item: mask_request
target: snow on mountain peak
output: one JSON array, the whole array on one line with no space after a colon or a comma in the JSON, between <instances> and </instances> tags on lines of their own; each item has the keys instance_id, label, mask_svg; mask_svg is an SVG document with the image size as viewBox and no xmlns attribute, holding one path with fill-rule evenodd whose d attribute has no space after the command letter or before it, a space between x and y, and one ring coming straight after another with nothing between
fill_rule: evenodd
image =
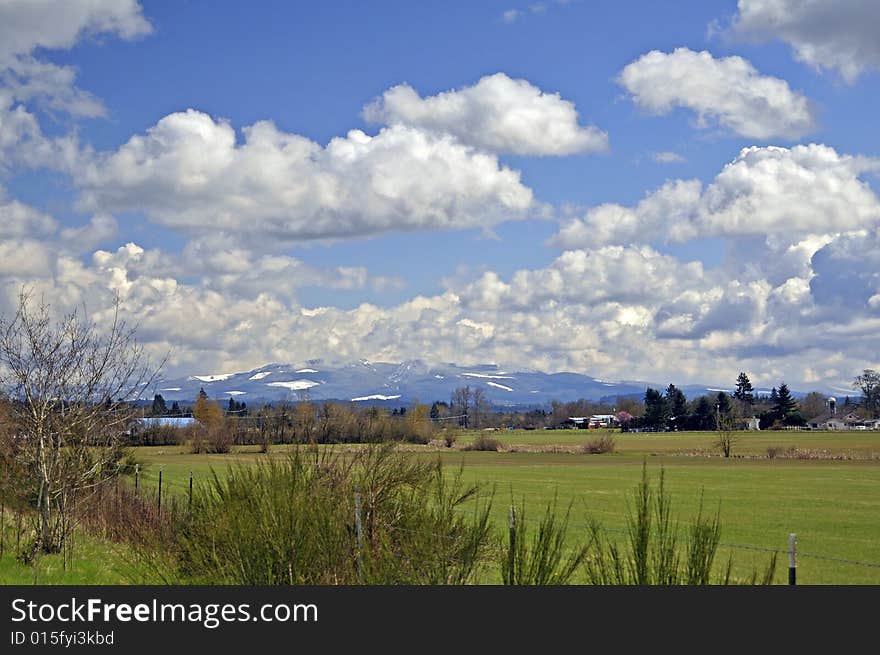
<instances>
[{"instance_id":1,"label":"snow on mountain peak","mask_svg":"<svg viewBox=\"0 0 880 655\"><path fill-rule=\"evenodd\" d=\"M395 395L387 395L376 394L372 395L352 398L351 401L356 402L360 401L377 400L382 400L384 401L397 399L401 397L401 394Z\"/></svg>"},{"instance_id":2,"label":"snow on mountain peak","mask_svg":"<svg viewBox=\"0 0 880 655\"><path fill-rule=\"evenodd\" d=\"M304 390L312 387L319 386L320 383L304 379L289 381L283 381L267 383L267 386L274 387L281 387L293 390Z\"/></svg>"},{"instance_id":3,"label":"snow on mountain peak","mask_svg":"<svg viewBox=\"0 0 880 655\"><path fill-rule=\"evenodd\" d=\"M514 376L507 375L491 374L475 373L471 372L468 372L460 374L465 377L469 377L487 379L515 379Z\"/></svg>"},{"instance_id":4,"label":"snow on mountain peak","mask_svg":"<svg viewBox=\"0 0 880 655\"><path fill-rule=\"evenodd\" d=\"M191 379L195 379L204 382L214 382L223 381L228 379L235 375L235 373L226 373L222 374L203 375L201 376L197 375L191 376L190 380Z\"/></svg>"}]
</instances>

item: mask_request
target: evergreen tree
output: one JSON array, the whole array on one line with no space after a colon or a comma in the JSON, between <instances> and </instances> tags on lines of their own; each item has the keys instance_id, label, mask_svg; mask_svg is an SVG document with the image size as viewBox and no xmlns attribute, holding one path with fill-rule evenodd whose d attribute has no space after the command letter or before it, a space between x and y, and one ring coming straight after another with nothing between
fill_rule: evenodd
<instances>
[{"instance_id":1,"label":"evergreen tree","mask_svg":"<svg viewBox=\"0 0 880 655\"><path fill-rule=\"evenodd\" d=\"M797 403L791 395L790 390L783 381L778 390L776 402L772 410L775 416L780 420L785 422L797 412Z\"/></svg>"},{"instance_id":2,"label":"evergreen tree","mask_svg":"<svg viewBox=\"0 0 880 655\"><path fill-rule=\"evenodd\" d=\"M666 390L666 399L670 414L670 419L673 429L679 430L685 427L688 417L688 411L687 400L683 392L671 383Z\"/></svg>"},{"instance_id":3,"label":"evergreen tree","mask_svg":"<svg viewBox=\"0 0 880 655\"><path fill-rule=\"evenodd\" d=\"M777 393L776 402L772 410L774 418L788 425L797 425L803 422L803 418L798 412L798 405L784 381L779 387L779 392Z\"/></svg>"},{"instance_id":4,"label":"evergreen tree","mask_svg":"<svg viewBox=\"0 0 880 655\"><path fill-rule=\"evenodd\" d=\"M696 404L694 411L692 424L695 429L700 430L711 430L714 426L714 410L707 396L700 397Z\"/></svg>"},{"instance_id":5,"label":"evergreen tree","mask_svg":"<svg viewBox=\"0 0 880 655\"><path fill-rule=\"evenodd\" d=\"M232 414L236 413L237 409L237 404L234 399L235 398L230 397L227 409L227 414Z\"/></svg>"},{"instance_id":6,"label":"evergreen tree","mask_svg":"<svg viewBox=\"0 0 880 655\"><path fill-rule=\"evenodd\" d=\"M730 397L726 392L722 391L716 395L716 418L718 422L729 416L732 408L731 404ZM719 424L716 424L716 429L720 429Z\"/></svg>"},{"instance_id":7,"label":"evergreen tree","mask_svg":"<svg viewBox=\"0 0 880 655\"><path fill-rule=\"evenodd\" d=\"M179 416L182 414L178 401L173 401L170 413L173 416Z\"/></svg>"},{"instance_id":8,"label":"evergreen tree","mask_svg":"<svg viewBox=\"0 0 880 655\"><path fill-rule=\"evenodd\" d=\"M755 400L753 392L754 390L749 378L745 372L740 372L737 379L736 388L733 395L739 403L744 413L750 410L754 404Z\"/></svg>"},{"instance_id":9,"label":"evergreen tree","mask_svg":"<svg viewBox=\"0 0 880 655\"><path fill-rule=\"evenodd\" d=\"M151 414L154 416L164 416L167 412L166 402L161 394L156 394L154 397L151 410Z\"/></svg>"},{"instance_id":10,"label":"evergreen tree","mask_svg":"<svg viewBox=\"0 0 880 655\"><path fill-rule=\"evenodd\" d=\"M645 412L643 418L643 425L648 428L660 431L665 430L670 416L670 409L667 400L659 390L648 388L645 395Z\"/></svg>"},{"instance_id":11,"label":"evergreen tree","mask_svg":"<svg viewBox=\"0 0 880 655\"><path fill-rule=\"evenodd\" d=\"M203 401L208 399L208 396L203 387L200 387L198 398L199 399L203 400Z\"/></svg>"}]
</instances>

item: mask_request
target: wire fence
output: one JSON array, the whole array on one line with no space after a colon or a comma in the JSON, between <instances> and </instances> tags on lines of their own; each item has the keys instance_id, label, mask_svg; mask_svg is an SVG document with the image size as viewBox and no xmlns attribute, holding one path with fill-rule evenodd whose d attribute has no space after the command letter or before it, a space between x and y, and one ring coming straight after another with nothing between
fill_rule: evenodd
<instances>
[{"instance_id":1,"label":"wire fence","mask_svg":"<svg viewBox=\"0 0 880 655\"><path fill-rule=\"evenodd\" d=\"M804 552L797 550L797 558L813 559L880 569L880 562L872 562ZM789 554L791 549L785 549L726 542L719 542L718 546L722 548L776 554ZM630 532L626 529L605 527L579 523L569 523L570 527L589 529L596 527L601 531L618 535L629 536ZM677 534L678 539L684 543L691 543L690 539Z\"/></svg>"},{"instance_id":2,"label":"wire fence","mask_svg":"<svg viewBox=\"0 0 880 655\"><path fill-rule=\"evenodd\" d=\"M197 480L194 473L190 472L188 477L164 476L160 484L162 469L157 470L135 470L135 484L141 493L153 495L161 491L161 497L172 496L188 496L187 501L191 504L191 495L195 484L205 480ZM873 569L880 569L880 562L870 561L796 550L795 555L798 560L803 559L820 561L843 565L863 567ZM792 555L792 548L778 548L722 541L717 544L720 548L779 555ZM602 526L596 523L567 522L567 527L586 530L596 530L619 537L628 537L632 533L626 528ZM675 537L682 543L691 543L690 539L680 531ZM440 539L456 539L449 535L426 533L430 536ZM462 512L473 512L473 508L459 507L455 510ZM406 532L417 532L404 528L392 526L395 530ZM518 517L518 520L526 523L536 520ZM364 501L359 498L356 505L361 506Z\"/></svg>"},{"instance_id":3,"label":"wire fence","mask_svg":"<svg viewBox=\"0 0 880 655\"><path fill-rule=\"evenodd\" d=\"M803 552L795 549L792 542L792 548L784 549L725 542L719 542L717 547L727 549L757 552L775 555L785 555L790 557L789 574L789 585L795 585L795 571L797 559L811 559L839 564L850 565L875 569L880 569L880 562L874 562ZM630 536L630 531L620 528L614 528L578 523L567 523L568 527L596 530L618 536ZM411 534L425 534L418 531L396 526L389 526L393 531ZM455 542L457 537L443 534L427 533L431 537ZM692 540L676 535L681 543L692 543ZM528 522L517 516L517 521ZM791 539L796 535L790 535Z\"/></svg>"},{"instance_id":4,"label":"wire fence","mask_svg":"<svg viewBox=\"0 0 880 655\"><path fill-rule=\"evenodd\" d=\"M797 550L797 558L805 558L880 569L880 562L875 562L804 552ZM776 548L727 542L719 542L718 546L723 548L775 554L789 554L791 549ZM576 522L567 522L568 527L589 530L597 529L603 532L620 536L627 536L631 534L628 529L602 526L595 523L591 524ZM691 543L691 540L681 534L677 534L676 538L683 543ZM470 511L466 508L455 508L459 511ZM518 520L526 521L531 520L518 517ZM443 537L443 535L433 535L431 536Z\"/></svg>"},{"instance_id":5,"label":"wire fence","mask_svg":"<svg viewBox=\"0 0 880 655\"><path fill-rule=\"evenodd\" d=\"M191 471L181 476L179 468L171 475L163 475L165 466L161 465L157 468L143 469L139 466L135 467L132 483L139 493L145 497L158 499L157 511L161 512L163 504L167 505L164 499L177 497L177 501L185 501L187 506L191 507L194 484L204 483L207 478L196 475ZM781 548L725 541L719 541L718 547L725 549L777 555L782 556L788 555L793 563L797 560L810 560L838 565L860 567L867 569L880 570L880 562L817 552L810 550L802 551L793 547ZM603 526L596 523L567 522L568 528L586 530L596 530L620 538L628 538L632 532L625 527ZM676 536L680 543L692 543L683 529ZM450 535L427 533L438 539L455 539ZM460 507L456 509L462 512L473 512L473 507ZM538 519L519 518L525 525ZM416 532L402 527L394 528L406 532Z\"/></svg>"},{"instance_id":6,"label":"wire fence","mask_svg":"<svg viewBox=\"0 0 880 655\"><path fill-rule=\"evenodd\" d=\"M798 558L805 558L880 569L880 562L872 562L803 552L798 550L796 554ZM791 550L785 549L726 542L719 542L718 546L722 548L775 554L789 554ZM604 532L621 536L629 536L630 532L626 529L597 526L579 523L568 523L569 527L588 529L598 529ZM677 534L678 539L683 543L691 543L690 539Z\"/></svg>"}]
</instances>

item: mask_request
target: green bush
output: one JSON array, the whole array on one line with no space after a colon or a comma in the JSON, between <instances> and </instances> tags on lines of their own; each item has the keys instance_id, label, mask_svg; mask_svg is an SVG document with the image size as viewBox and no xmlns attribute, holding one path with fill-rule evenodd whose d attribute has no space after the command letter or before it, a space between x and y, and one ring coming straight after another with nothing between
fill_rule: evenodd
<instances>
[{"instance_id":1,"label":"green bush","mask_svg":"<svg viewBox=\"0 0 880 655\"><path fill-rule=\"evenodd\" d=\"M583 545L571 551L565 547L571 508L571 504L561 520L557 514L556 499L547 506L544 515L532 535L528 530L523 503L518 508L511 506L509 533L509 538L501 552L500 561L503 584L508 585L561 585L569 583L579 568L584 562L588 552L588 545Z\"/></svg>"},{"instance_id":2,"label":"green bush","mask_svg":"<svg viewBox=\"0 0 880 655\"><path fill-rule=\"evenodd\" d=\"M426 463L398 451L391 445L381 445L343 456L321 449L297 449L285 460L262 459L259 464L232 466L223 473L215 472L209 484L195 490L191 516L181 521L174 546L176 573L182 580L214 584L423 584L465 584L472 581L489 542L489 500L480 495L477 487L462 485L460 476L444 477L439 463ZM465 502L476 500L469 513L458 511ZM356 497L360 502L360 535L356 519Z\"/></svg>"},{"instance_id":3,"label":"green bush","mask_svg":"<svg viewBox=\"0 0 880 655\"><path fill-rule=\"evenodd\" d=\"M704 516L702 502L697 516L685 532L687 538L680 541L678 524L672 520L671 499L664 485L664 473L661 468L659 487L655 493L648 477L647 466L643 464L642 479L634 495L634 506L630 508L624 547L608 539L600 525L592 521L590 527L589 554L585 559L585 570L590 584L613 585L707 585L712 583L713 567L720 542L721 527L719 513L710 519ZM748 580L749 584L771 584L776 566L776 556L774 552L762 574L755 569ZM732 557L722 572L715 577L716 584L727 584L731 583Z\"/></svg>"},{"instance_id":4,"label":"green bush","mask_svg":"<svg viewBox=\"0 0 880 655\"><path fill-rule=\"evenodd\" d=\"M503 448L503 444L497 439L481 434L476 437L474 441L463 446L462 450L469 451L476 451L497 452Z\"/></svg>"}]
</instances>

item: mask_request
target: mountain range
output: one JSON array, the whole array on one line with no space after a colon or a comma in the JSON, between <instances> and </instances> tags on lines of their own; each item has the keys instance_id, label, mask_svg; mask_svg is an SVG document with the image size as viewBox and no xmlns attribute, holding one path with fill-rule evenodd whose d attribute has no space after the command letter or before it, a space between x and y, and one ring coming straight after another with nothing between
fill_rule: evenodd
<instances>
[{"instance_id":1,"label":"mountain range","mask_svg":"<svg viewBox=\"0 0 880 655\"><path fill-rule=\"evenodd\" d=\"M612 402L619 397L643 397L647 386L664 389L668 384L637 381L608 381L573 372L548 373L487 364L466 367L453 364L430 365L420 360L412 360L401 363L373 362L365 360L332 364L319 359L308 361L301 365L269 364L246 372L191 375L174 379L163 379L148 392L161 394L166 401L193 401L202 387L211 399L225 402L231 397L249 404L283 400L331 400L401 406L417 401L427 403L439 400L448 402L454 389L468 385L483 390L489 402L496 407L542 407L554 400L566 402L581 399ZM680 387L689 398L723 389L698 385Z\"/></svg>"}]
</instances>

